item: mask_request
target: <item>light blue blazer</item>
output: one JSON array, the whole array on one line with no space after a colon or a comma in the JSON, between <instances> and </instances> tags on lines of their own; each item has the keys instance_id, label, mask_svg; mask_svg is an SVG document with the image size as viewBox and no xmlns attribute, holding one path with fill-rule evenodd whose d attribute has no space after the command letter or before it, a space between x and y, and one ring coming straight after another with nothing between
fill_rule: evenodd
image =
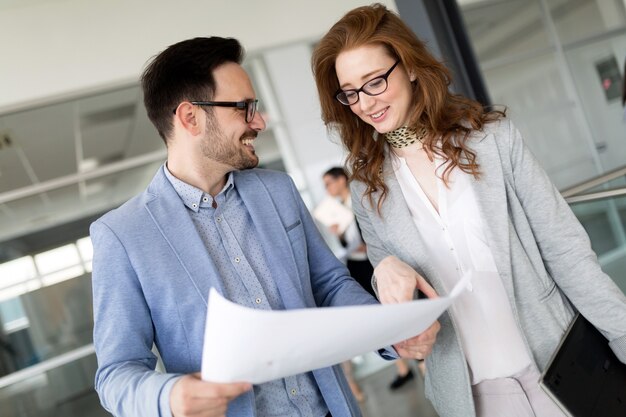
<instances>
[{"instance_id":1,"label":"light blue blazer","mask_svg":"<svg viewBox=\"0 0 626 417\"><path fill-rule=\"evenodd\" d=\"M208 292L212 286L223 294L221 279L183 203L160 168L147 190L93 223L90 230L94 248L93 272L94 316L94 341L98 362L95 386L104 407L116 416L169 416L169 393L179 375L200 371ZM377 303L374 299L351 278L347 270L335 257L324 242L290 177L283 173L254 169L234 173L235 185L251 216L286 309ZM360 412L339 366L312 371L333 417L359 416ZM232 401L228 408L228 416L255 416L254 393L250 391ZM152 350L154 342L168 373L154 371L157 360ZM254 356L254 346L250 346L250 354Z\"/></svg>"}]
</instances>

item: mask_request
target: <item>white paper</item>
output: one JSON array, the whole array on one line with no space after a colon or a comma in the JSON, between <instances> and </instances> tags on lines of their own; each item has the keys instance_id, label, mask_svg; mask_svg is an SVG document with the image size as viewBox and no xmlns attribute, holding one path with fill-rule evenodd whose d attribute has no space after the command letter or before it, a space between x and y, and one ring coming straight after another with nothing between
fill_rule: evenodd
<instances>
[{"instance_id":1,"label":"white paper","mask_svg":"<svg viewBox=\"0 0 626 417\"><path fill-rule=\"evenodd\" d=\"M320 202L313 212L313 217L325 226L330 227L337 224L339 233L343 233L350 224L354 220L354 216L351 210L346 207L334 198L327 196Z\"/></svg>"},{"instance_id":2,"label":"white paper","mask_svg":"<svg viewBox=\"0 0 626 417\"><path fill-rule=\"evenodd\" d=\"M361 354L389 346L422 333L448 308L456 297L465 289L470 277L466 274L448 295L435 299L418 300L399 304L314 308L275 311L250 309L231 302L220 295L214 288L210 289L202 362L202 379L214 382L248 382L257 384L340 363Z\"/></svg>"}]
</instances>

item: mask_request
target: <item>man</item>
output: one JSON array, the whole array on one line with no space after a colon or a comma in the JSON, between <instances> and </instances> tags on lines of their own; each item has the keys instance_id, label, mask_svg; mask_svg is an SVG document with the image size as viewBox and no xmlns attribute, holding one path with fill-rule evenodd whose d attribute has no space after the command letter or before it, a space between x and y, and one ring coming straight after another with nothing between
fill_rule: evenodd
<instances>
[{"instance_id":1,"label":"man","mask_svg":"<svg viewBox=\"0 0 626 417\"><path fill-rule=\"evenodd\" d=\"M254 140L266 124L256 110L257 103L251 82L240 64L244 52L236 40L213 37L192 39L170 46L153 60L141 77L147 113L167 145L168 161L157 173L146 191L101 218L90 227L93 242L94 340L99 365L95 384L103 405L117 416L290 416L359 416L358 409L339 367L330 367L250 387L247 383L220 384L199 380L208 292L213 287L234 302L257 309L282 309L376 303L352 278L323 242L291 179L283 173L252 169L259 163L254 151ZM438 329L437 323L424 334L394 347L403 356L421 357L429 353ZM155 344L167 370L165 374L154 371L156 358L151 349Z\"/></svg>"}]
</instances>

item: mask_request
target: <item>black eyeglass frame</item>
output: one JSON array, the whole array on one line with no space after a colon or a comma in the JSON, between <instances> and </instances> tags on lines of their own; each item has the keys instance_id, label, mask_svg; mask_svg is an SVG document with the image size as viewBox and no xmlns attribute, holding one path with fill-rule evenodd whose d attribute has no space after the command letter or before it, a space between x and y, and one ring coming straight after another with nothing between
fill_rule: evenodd
<instances>
[{"instance_id":1,"label":"black eyeglass frame","mask_svg":"<svg viewBox=\"0 0 626 417\"><path fill-rule=\"evenodd\" d=\"M388 78L401 61L397 60L389 70L384 74L373 78L364 83L359 89L352 89L344 90L340 89L335 93L334 97L342 104L348 106L355 104L359 101L360 97L360 92L364 92L366 94L370 96L375 96L379 95L383 93L387 90L388 86ZM374 94L367 91L367 86L374 81L381 79L385 82L385 88L381 91ZM347 92L356 92L356 101L350 103L346 98L346 102L342 101L339 97L342 93L344 97L348 97L344 94Z\"/></svg>"},{"instance_id":2,"label":"black eyeglass frame","mask_svg":"<svg viewBox=\"0 0 626 417\"><path fill-rule=\"evenodd\" d=\"M226 101L190 101L191 104L201 106L231 107L235 107L239 109L245 109L245 119L246 123L252 122L256 113L258 105L258 99L249 99L241 101L236 102ZM176 113L176 109L173 110L174 114Z\"/></svg>"}]
</instances>

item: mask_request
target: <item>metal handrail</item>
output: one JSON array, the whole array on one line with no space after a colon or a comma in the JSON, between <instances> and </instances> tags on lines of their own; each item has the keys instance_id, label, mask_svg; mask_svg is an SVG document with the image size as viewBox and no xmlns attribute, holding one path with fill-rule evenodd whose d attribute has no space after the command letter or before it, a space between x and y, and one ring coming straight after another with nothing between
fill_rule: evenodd
<instances>
[{"instance_id":1,"label":"metal handrail","mask_svg":"<svg viewBox=\"0 0 626 417\"><path fill-rule=\"evenodd\" d=\"M569 188L560 192L565 199L572 197L581 193L582 192L595 187L612 180L618 178L622 176L626 176L626 166L625 166L601 175Z\"/></svg>"},{"instance_id":2,"label":"metal handrail","mask_svg":"<svg viewBox=\"0 0 626 417\"><path fill-rule=\"evenodd\" d=\"M34 377L60 367L84 358L96 353L93 342L75 349L67 352L14 372L0 378L0 390L7 387ZM155 370L160 373L167 373L157 346L153 344L152 351L155 355L157 359Z\"/></svg>"},{"instance_id":3,"label":"metal handrail","mask_svg":"<svg viewBox=\"0 0 626 417\"><path fill-rule=\"evenodd\" d=\"M0 194L0 204L1 204L46 192L72 185L85 181L94 179L150 164L156 162L164 161L167 157L166 150L158 150L135 157L112 163L103 166L87 172L72 174L17 189Z\"/></svg>"},{"instance_id":4,"label":"metal handrail","mask_svg":"<svg viewBox=\"0 0 626 417\"><path fill-rule=\"evenodd\" d=\"M23 369L12 373L0 378L0 389L7 387L18 382L20 382L38 375L88 356L95 353L94 345L91 343L89 344L49 359Z\"/></svg>"},{"instance_id":5,"label":"metal handrail","mask_svg":"<svg viewBox=\"0 0 626 417\"><path fill-rule=\"evenodd\" d=\"M565 198L566 202L570 204L578 203L583 202L593 201L610 198L621 196L626 196L626 186L617 188L584 194L580 195L576 195L569 197Z\"/></svg>"}]
</instances>

